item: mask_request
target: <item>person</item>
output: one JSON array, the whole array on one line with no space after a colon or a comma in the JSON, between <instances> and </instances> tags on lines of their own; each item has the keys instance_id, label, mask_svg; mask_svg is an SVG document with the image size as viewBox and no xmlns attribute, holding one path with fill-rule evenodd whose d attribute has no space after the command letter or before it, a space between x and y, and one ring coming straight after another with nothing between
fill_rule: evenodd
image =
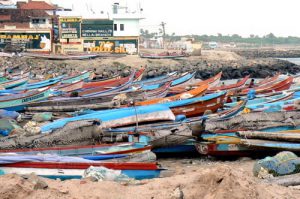
<instances>
[{"instance_id":1,"label":"person","mask_svg":"<svg viewBox=\"0 0 300 199\"><path fill-rule=\"evenodd\" d=\"M253 88L254 86L254 81L256 80L252 79L251 80L251 81L249 85L249 88Z\"/></svg>"},{"instance_id":2,"label":"person","mask_svg":"<svg viewBox=\"0 0 300 199\"><path fill-rule=\"evenodd\" d=\"M230 96L228 96L226 102L227 103L232 103L233 102Z\"/></svg>"}]
</instances>

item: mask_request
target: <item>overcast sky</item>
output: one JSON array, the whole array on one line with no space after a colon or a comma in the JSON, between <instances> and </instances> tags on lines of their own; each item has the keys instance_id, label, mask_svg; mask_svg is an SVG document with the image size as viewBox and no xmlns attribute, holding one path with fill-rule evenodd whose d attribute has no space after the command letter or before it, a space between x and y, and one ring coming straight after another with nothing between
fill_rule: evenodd
<instances>
[{"instance_id":1,"label":"overcast sky","mask_svg":"<svg viewBox=\"0 0 300 199\"><path fill-rule=\"evenodd\" d=\"M215 34L220 33L224 35L236 33L243 36L248 36L251 34L260 35L265 35L271 32L278 36L300 36L300 29L299 25L300 13L300 0L183 0L120 0L120 2L127 2L128 6L134 9L138 7L139 1L144 11L145 19L141 21L142 28L156 30L159 28L158 24L163 21L166 22L166 31L170 34L174 32L178 35L193 34ZM109 0L52 0L52 2L65 6L79 10L86 10L92 8L96 12L102 10L104 11L111 10L112 3L117 1Z\"/></svg>"}]
</instances>

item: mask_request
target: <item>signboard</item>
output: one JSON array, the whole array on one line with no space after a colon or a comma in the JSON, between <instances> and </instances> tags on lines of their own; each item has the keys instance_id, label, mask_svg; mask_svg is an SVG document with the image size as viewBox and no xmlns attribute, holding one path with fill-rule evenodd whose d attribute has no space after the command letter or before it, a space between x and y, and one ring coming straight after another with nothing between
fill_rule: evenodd
<instances>
[{"instance_id":1,"label":"signboard","mask_svg":"<svg viewBox=\"0 0 300 199\"><path fill-rule=\"evenodd\" d=\"M85 40L84 43L84 48L91 52L102 52L121 53L128 53L132 54L137 53L137 40L117 40L113 41L89 40Z\"/></svg>"},{"instance_id":2,"label":"signboard","mask_svg":"<svg viewBox=\"0 0 300 199\"><path fill-rule=\"evenodd\" d=\"M2 44L6 44L4 46L9 43L10 44L15 44L22 45L27 49L36 49L40 50L49 51L51 50L51 33L49 32L32 33L28 32L0 32L0 40Z\"/></svg>"},{"instance_id":3,"label":"signboard","mask_svg":"<svg viewBox=\"0 0 300 199\"><path fill-rule=\"evenodd\" d=\"M113 35L113 21L111 20L83 20L81 28L81 36L84 37L112 37Z\"/></svg>"},{"instance_id":4,"label":"signboard","mask_svg":"<svg viewBox=\"0 0 300 199\"><path fill-rule=\"evenodd\" d=\"M59 19L60 25L60 38L63 39L76 39L80 38L81 22L81 18L61 18Z\"/></svg>"}]
</instances>

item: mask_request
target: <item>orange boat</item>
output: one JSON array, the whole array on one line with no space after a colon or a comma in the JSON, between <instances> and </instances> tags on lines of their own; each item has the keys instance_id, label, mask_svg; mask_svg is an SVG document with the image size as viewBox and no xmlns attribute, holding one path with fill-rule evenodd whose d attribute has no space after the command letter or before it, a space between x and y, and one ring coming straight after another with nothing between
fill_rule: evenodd
<instances>
[{"instance_id":1,"label":"orange boat","mask_svg":"<svg viewBox=\"0 0 300 199\"><path fill-rule=\"evenodd\" d=\"M172 107L171 109L175 116L176 115L184 115L187 117L191 117L202 116L206 111L210 111L213 113L217 112L218 109L223 107L224 103L225 95L226 97L226 92L222 91L223 92L218 93L219 96L212 98L208 100L195 101L194 103L189 104L177 107Z\"/></svg>"},{"instance_id":2,"label":"orange boat","mask_svg":"<svg viewBox=\"0 0 300 199\"><path fill-rule=\"evenodd\" d=\"M208 86L209 88L214 86L218 84L222 75L222 72L219 73L213 77L210 78L202 81L203 80L200 80L196 83L191 84L187 85L181 85L173 87L170 89L169 93L174 94L178 94L184 92L185 92L187 87L191 87L193 88L198 87L202 85L208 84Z\"/></svg>"},{"instance_id":3,"label":"orange boat","mask_svg":"<svg viewBox=\"0 0 300 199\"><path fill-rule=\"evenodd\" d=\"M183 93L168 97L162 98L153 99L140 102L136 102L136 105L147 105L156 104L173 101L185 99L196 97L200 96L205 93L205 92L208 88L208 84L204 84L200 86L199 87L189 91L183 92Z\"/></svg>"}]
</instances>

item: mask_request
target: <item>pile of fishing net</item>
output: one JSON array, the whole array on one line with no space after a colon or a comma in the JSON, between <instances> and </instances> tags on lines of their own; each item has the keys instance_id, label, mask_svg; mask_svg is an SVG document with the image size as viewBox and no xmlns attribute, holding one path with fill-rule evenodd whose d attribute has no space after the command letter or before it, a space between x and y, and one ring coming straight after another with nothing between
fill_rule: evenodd
<instances>
[{"instance_id":1,"label":"pile of fishing net","mask_svg":"<svg viewBox=\"0 0 300 199\"><path fill-rule=\"evenodd\" d=\"M256 162L253 169L254 176L261 178L267 178L279 176L288 175L298 173L300 173L300 158L296 155L293 153L288 151L284 151L279 153L273 157L267 157L263 159Z\"/></svg>"}]
</instances>

